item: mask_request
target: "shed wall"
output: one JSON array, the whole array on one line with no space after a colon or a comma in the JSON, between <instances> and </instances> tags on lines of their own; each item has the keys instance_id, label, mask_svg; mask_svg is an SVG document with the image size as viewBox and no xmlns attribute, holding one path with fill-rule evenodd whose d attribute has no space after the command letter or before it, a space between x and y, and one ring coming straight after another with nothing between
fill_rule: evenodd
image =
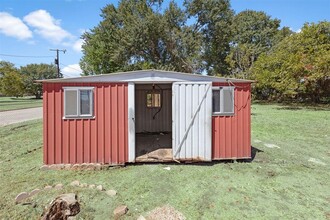
<instances>
[{"instance_id":1,"label":"shed wall","mask_svg":"<svg viewBox=\"0 0 330 220\"><path fill-rule=\"evenodd\" d=\"M251 110L251 99L250 92L251 88L250 83L235 83L235 85L228 85L228 83L213 83L213 86L235 86L235 90L234 105L235 111L234 115L230 116L212 116L212 156L213 160L222 159L251 158L251 116L250 118Z\"/></svg>"},{"instance_id":2,"label":"shed wall","mask_svg":"<svg viewBox=\"0 0 330 220\"><path fill-rule=\"evenodd\" d=\"M127 106L127 83L43 83L43 95L44 141L44 164L63 164L97 163L122 164L128 161L128 155ZM91 86L95 87L94 94L94 112L95 118L91 119L63 119L63 86Z\"/></svg>"},{"instance_id":3,"label":"shed wall","mask_svg":"<svg viewBox=\"0 0 330 220\"><path fill-rule=\"evenodd\" d=\"M146 96L147 92L152 90L152 84L147 84L141 85L137 84L135 92L135 114L136 126L135 128L137 133L144 132L168 132L172 131L172 88L171 84L161 84L155 87L156 90L162 91L161 98L161 103L162 107L161 109L157 108L148 108L146 104L147 103Z\"/></svg>"}]
</instances>

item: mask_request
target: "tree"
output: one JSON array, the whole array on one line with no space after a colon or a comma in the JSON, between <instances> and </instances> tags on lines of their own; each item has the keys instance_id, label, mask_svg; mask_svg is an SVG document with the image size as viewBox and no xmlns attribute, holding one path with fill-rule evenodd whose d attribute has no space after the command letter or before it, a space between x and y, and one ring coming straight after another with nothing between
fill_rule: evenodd
<instances>
[{"instance_id":1,"label":"tree","mask_svg":"<svg viewBox=\"0 0 330 220\"><path fill-rule=\"evenodd\" d=\"M173 70L187 72L193 72L200 68L199 52L200 50L200 36L193 31L192 27L185 25L187 18L184 11L179 8L174 2L170 2L169 6L163 11L160 10L161 1L136 0L122 0L116 8L113 4L108 5L102 9L101 15L103 19L100 23L89 32L84 33L82 37L85 43L82 47L84 55L80 62L81 67L85 75L108 73L119 71L124 71L151 68Z\"/></svg>"},{"instance_id":2,"label":"tree","mask_svg":"<svg viewBox=\"0 0 330 220\"><path fill-rule=\"evenodd\" d=\"M20 69L21 73L23 76L25 91L29 94L36 96L37 99L40 99L42 95L42 86L40 83L36 83L35 80L49 79L58 77L57 76L57 69L55 65L51 64L29 64L25 66L22 66Z\"/></svg>"},{"instance_id":3,"label":"tree","mask_svg":"<svg viewBox=\"0 0 330 220\"><path fill-rule=\"evenodd\" d=\"M225 60L228 54L230 49L229 44L232 38L232 35L230 27L234 13L231 8L229 0L186 0L184 4L186 6L189 17L197 20L193 25L195 32L202 34L202 42L201 46L202 56L202 62L204 63L205 69L209 75L215 75L217 74L224 75L228 73L228 64Z\"/></svg>"},{"instance_id":4,"label":"tree","mask_svg":"<svg viewBox=\"0 0 330 220\"><path fill-rule=\"evenodd\" d=\"M275 45L287 36L289 36L292 32L286 27L280 30L279 31L280 20L276 19L273 19L265 13L258 11L246 10L235 15L232 25L233 37L231 44L231 49L229 54L226 59L230 66L231 72L233 74L237 77L248 78L250 73L250 69L253 64L261 54L271 49Z\"/></svg>"},{"instance_id":5,"label":"tree","mask_svg":"<svg viewBox=\"0 0 330 220\"><path fill-rule=\"evenodd\" d=\"M24 88L22 80L22 78L14 64L7 61L0 61L0 83L1 93L7 96L13 96L18 97L23 95L24 93Z\"/></svg>"},{"instance_id":6,"label":"tree","mask_svg":"<svg viewBox=\"0 0 330 220\"><path fill-rule=\"evenodd\" d=\"M253 66L253 78L257 80L256 88L255 92L258 98L263 98L273 100L298 99L306 101L319 102L323 99L328 99L330 95L330 80L329 76L330 68L330 22L325 22L316 23L306 23L300 33L293 34L282 41L270 52L262 54Z\"/></svg>"}]
</instances>

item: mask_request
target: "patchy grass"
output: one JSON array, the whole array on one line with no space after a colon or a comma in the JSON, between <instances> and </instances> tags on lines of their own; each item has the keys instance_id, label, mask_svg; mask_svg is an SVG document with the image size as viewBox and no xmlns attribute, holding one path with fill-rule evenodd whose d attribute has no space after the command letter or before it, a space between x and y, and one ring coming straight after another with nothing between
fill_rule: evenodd
<instances>
[{"instance_id":1,"label":"patchy grass","mask_svg":"<svg viewBox=\"0 0 330 220\"><path fill-rule=\"evenodd\" d=\"M168 204L185 215L189 219L239 219L243 218L252 219L329 219L330 215L330 167L330 136L329 132L330 124L330 111L326 110L317 111L304 108L296 110L290 110L278 105L253 105L252 126L252 142L256 155L252 163L216 163L183 165L179 164L139 164L99 171L44 171L38 170L42 164L42 125L40 120L8 126L0 128L0 186L0 219L38 219L44 208L56 195L67 192L74 192L78 194L81 205L81 211L76 219L108 219L112 217L112 212L119 204L126 204L129 208L129 212L123 219L136 219L140 214L145 215L155 208ZM14 199L17 194L23 191L29 191L58 183L64 183L64 190L53 190L42 192L28 200L36 205L14 205ZM74 180L78 180L83 183L92 184L101 184L107 189L114 189L119 193L114 197L109 197L105 193L92 189L68 186ZM168 165L172 170L164 170Z\"/></svg>"},{"instance_id":2,"label":"patchy grass","mask_svg":"<svg viewBox=\"0 0 330 220\"><path fill-rule=\"evenodd\" d=\"M0 112L3 111L13 110L29 108L37 107L41 107L42 105L42 99L34 99L36 98L29 96L25 96L27 97L21 97L17 98L13 97L0 97Z\"/></svg>"}]
</instances>

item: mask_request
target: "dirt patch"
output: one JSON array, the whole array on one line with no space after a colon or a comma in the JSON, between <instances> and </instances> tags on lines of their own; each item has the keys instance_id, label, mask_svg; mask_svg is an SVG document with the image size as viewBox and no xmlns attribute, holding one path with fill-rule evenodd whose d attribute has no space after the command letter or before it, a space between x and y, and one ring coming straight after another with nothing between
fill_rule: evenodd
<instances>
[{"instance_id":1,"label":"dirt patch","mask_svg":"<svg viewBox=\"0 0 330 220\"><path fill-rule=\"evenodd\" d=\"M309 158L308 161L313 163L325 166L327 164L318 159L314 158Z\"/></svg>"},{"instance_id":2,"label":"dirt patch","mask_svg":"<svg viewBox=\"0 0 330 220\"><path fill-rule=\"evenodd\" d=\"M280 148L280 147L274 144L269 144L265 143L264 146L270 148Z\"/></svg>"},{"instance_id":3,"label":"dirt patch","mask_svg":"<svg viewBox=\"0 0 330 220\"><path fill-rule=\"evenodd\" d=\"M147 220L182 220L186 219L184 215L171 206L169 205L164 205L166 206L158 207L156 208L149 212L149 213L146 217Z\"/></svg>"}]
</instances>

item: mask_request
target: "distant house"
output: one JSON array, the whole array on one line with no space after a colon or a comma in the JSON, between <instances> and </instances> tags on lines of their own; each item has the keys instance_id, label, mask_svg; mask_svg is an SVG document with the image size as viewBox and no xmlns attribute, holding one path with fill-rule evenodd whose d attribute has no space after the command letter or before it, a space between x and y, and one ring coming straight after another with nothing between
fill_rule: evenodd
<instances>
[{"instance_id":1,"label":"distant house","mask_svg":"<svg viewBox=\"0 0 330 220\"><path fill-rule=\"evenodd\" d=\"M251 137L250 102L251 80L233 79L175 72L154 70L137 71L73 78L41 80L43 84L44 154L44 164L75 164L88 163L121 164L137 162L158 161L207 161L229 159L251 158Z\"/></svg>"}]
</instances>

